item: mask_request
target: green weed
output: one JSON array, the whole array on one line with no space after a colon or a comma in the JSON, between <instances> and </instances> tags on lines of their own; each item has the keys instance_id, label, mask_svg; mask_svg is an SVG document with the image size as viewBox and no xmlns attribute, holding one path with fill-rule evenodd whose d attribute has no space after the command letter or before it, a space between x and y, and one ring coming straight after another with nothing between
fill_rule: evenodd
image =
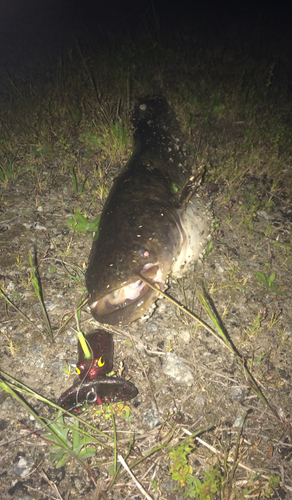
<instances>
[{"instance_id":1,"label":"green weed","mask_svg":"<svg viewBox=\"0 0 292 500\"><path fill-rule=\"evenodd\" d=\"M69 378L71 374L71 365L70 365L66 362L65 368L62 368L66 376L66 378Z\"/></svg>"},{"instance_id":2,"label":"green weed","mask_svg":"<svg viewBox=\"0 0 292 500\"><path fill-rule=\"evenodd\" d=\"M257 272L257 276L260 281L258 284L260 286L264 286L264 293L269 293L267 292L271 291L279 295L285 295L285 292L279 290L279 286L273 282L276 280L276 275L277 274L273 273L268 277L266 277L263 273L259 272Z\"/></svg>"},{"instance_id":3,"label":"green weed","mask_svg":"<svg viewBox=\"0 0 292 500\"><path fill-rule=\"evenodd\" d=\"M95 170L97 178L98 176L98 181L97 194L100 200L101 200L108 195L109 190L107 181L105 177L105 174L102 168L101 169L101 165L98 165L98 167L96 171Z\"/></svg>"},{"instance_id":4,"label":"green weed","mask_svg":"<svg viewBox=\"0 0 292 500\"><path fill-rule=\"evenodd\" d=\"M273 412L277 419L281 419L280 418L276 410L271 406L258 386L255 380L252 375L247 368L245 360L240 355L237 350L227 336L222 327L220 320L215 312L211 308L208 302L202 293L198 293L199 299L202 304L205 308L212 322L216 329L219 333L224 345L234 354L245 375L247 378L252 389L259 399ZM211 329L208 330L218 338L217 333ZM201 324L207 329L209 328L200 320Z\"/></svg>"},{"instance_id":5,"label":"green weed","mask_svg":"<svg viewBox=\"0 0 292 500\"><path fill-rule=\"evenodd\" d=\"M73 218L68 220L67 223L69 229L79 232L83 233L88 232L95 233L95 237L97 237L98 233L98 228L99 224L100 216L99 216L91 222L88 222L88 217L83 215L78 211L74 211Z\"/></svg>"},{"instance_id":6,"label":"green weed","mask_svg":"<svg viewBox=\"0 0 292 500\"><path fill-rule=\"evenodd\" d=\"M16 178L19 172L19 168L16 167L13 161L9 161L6 159L4 164L0 166L0 181L2 181L4 185L7 185L9 181L14 181Z\"/></svg>"},{"instance_id":7,"label":"green weed","mask_svg":"<svg viewBox=\"0 0 292 500\"><path fill-rule=\"evenodd\" d=\"M251 184L248 190L243 191L246 199L248 200L242 203L240 209L246 212L245 216L241 219L242 224L248 227L248 229L252 230L254 226L254 221L257 215L257 211L260 209L269 210L276 204L272 200L268 199L269 200L263 200L258 197L258 193L256 191L256 186L253 184Z\"/></svg>"},{"instance_id":8,"label":"green weed","mask_svg":"<svg viewBox=\"0 0 292 500\"><path fill-rule=\"evenodd\" d=\"M207 246L205 250L203 258L204 260L207 259L208 256L211 252L214 246L213 241L210 241Z\"/></svg>"},{"instance_id":9,"label":"green weed","mask_svg":"<svg viewBox=\"0 0 292 500\"><path fill-rule=\"evenodd\" d=\"M209 500L216 492L220 490L221 474L219 464L214 467L211 466L205 473L205 479L202 481L197 477L193 475L193 468L188 463L188 455L192 452L194 447L190 443L188 439L176 447L169 452L170 463L171 465L169 472L174 480L179 483L179 487L183 494L187 498L198 498L201 500Z\"/></svg>"},{"instance_id":10,"label":"green weed","mask_svg":"<svg viewBox=\"0 0 292 500\"><path fill-rule=\"evenodd\" d=\"M205 477L202 481L198 478L194 476L190 476L188 479L188 489L184 495L187 498L196 498L202 500L211 500L217 492L220 492L221 486L221 480L222 482L220 467L218 463L216 466L210 466L209 470L205 471Z\"/></svg>"},{"instance_id":11,"label":"green weed","mask_svg":"<svg viewBox=\"0 0 292 500\"><path fill-rule=\"evenodd\" d=\"M73 183L73 184L75 195L79 195L81 196L83 192L85 184L87 180L87 178L84 178L81 184L80 189L78 189L78 183L77 178L74 167L72 165L71 170L72 177Z\"/></svg>"},{"instance_id":12,"label":"green weed","mask_svg":"<svg viewBox=\"0 0 292 500\"><path fill-rule=\"evenodd\" d=\"M264 352L260 353L253 361L254 365L260 365L265 358L266 357L266 353Z\"/></svg>"},{"instance_id":13,"label":"green weed","mask_svg":"<svg viewBox=\"0 0 292 500\"><path fill-rule=\"evenodd\" d=\"M88 448L88 444L94 443L109 451L113 450L112 445L113 439L105 433L87 423L78 417L76 417L72 425L68 424L64 422L63 414L67 413L51 401L40 395L12 377L0 371L0 387L24 407L27 412L33 416L34 420L38 421L41 426L44 427L47 433L43 438L53 444L52 453L50 460L53 462L57 461L57 467L59 467L67 462L70 458L74 460L86 471L93 482L96 486L97 482L92 471L84 460L95 455L95 448L91 447ZM55 419L51 420L40 416L38 412L34 411L32 405L27 403L25 399L28 395L53 408L59 409ZM86 432L80 427L79 422L90 429L91 433ZM96 438L96 434L100 438L109 441L110 445ZM21 398L20 394L24 395Z\"/></svg>"},{"instance_id":14,"label":"green weed","mask_svg":"<svg viewBox=\"0 0 292 500\"><path fill-rule=\"evenodd\" d=\"M80 142L85 144L88 153L92 155L101 152L112 161L117 161L127 154L132 140L130 136L130 132L127 118L122 121L120 114L121 99L119 99L116 109L116 113L115 118L112 118L108 123L108 115L105 114L101 123L101 128L98 130L90 131L80 134L79 138Z\"/></svg>"},{"instance_id":15,"label":"green weed","mask_svg":"<svg viewBox=\"0 0 292 500\"><path fill-rule=\"evenodd\" d=\"M272 313L271 320L270 319L269 329L272 329L276 323L277 324L279 322L280 318L279 316L280 316L282 312L281 310L276 313Z\"/></svg>"},{"instance_id":16,"label":"green weed","mask_svg":"<svg viewBox=\"0 0 292 500\"><path fill-rule=\"evenodd\" d=\"M194 448L187 443L183 442L172 450L169 453L170 462L171 466L169 472L174 480L179 482L181 487L185 486L189 479L194 469L188 464L188 456Z\"/></svg>"},{"instance_id":17,"label":"green weed","mask_svg":"<svg viewBox=\"0 0 292 500\"><path fill-rule=\"evenodd\" d=\"M87 446L93 442L92 437L80 434L79 422L76 418L72 425L66 425L63 418L63 412L59 411L56 416L54 422L48 424L47 427L51 432L47 434L42 435L42 438L50 442L55 443L50 449L51 454L49 459L52 463L57 462L56 467L57 469L63 466L67 461L71 459L73 453L80 461L95 456L96 452L96 449L92 447ZM68 435L70 430L72 438Z\"/></svg>"},{"instance_id":18,"label":"green weed","mask_svg":"<svg viewBox=\"0 0 292 500\"><path fill-rule=\"evenodd\" d=\"M250 330L251 331L245 332L247 333L247 337L250 338L257 335L261 327L261 324L263 317L262 313L259 313L253 322L253 324Z\"/></svg>"},{"instance_id":19,"label":"green weed","mask_svg":"<svg viewBox=\"0 0 292 500\"><path fill-rule=\"evenodd\" d=\"M127 422L130 424L132 419L133 419L133 415L131 415L131 408L123 402L121 402L115 406L115 413L122 418Z\"/></svg>"}]
</instances>

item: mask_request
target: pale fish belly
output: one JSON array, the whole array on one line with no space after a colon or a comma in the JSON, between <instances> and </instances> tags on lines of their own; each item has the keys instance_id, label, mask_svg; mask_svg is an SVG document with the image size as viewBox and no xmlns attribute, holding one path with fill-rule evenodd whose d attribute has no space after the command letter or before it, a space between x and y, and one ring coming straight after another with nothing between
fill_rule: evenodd
<instances>
[{"instance_id":1,"label":"pale fish belly","mask_svg":"<svg viewBox=\"0 0 292 500\"><path fill-rule=\"evenodd\" d=\"M203 258L206 246L211 239L210 231L212 227L213 216L210 204L200 197L195 194L188 203L185 209L179 213L181 226L181 241L180 252L174 261L171 270L171 275L176 278L179 278L193 268L194 264L198 261Z\"/></svg>"}]
</instances>

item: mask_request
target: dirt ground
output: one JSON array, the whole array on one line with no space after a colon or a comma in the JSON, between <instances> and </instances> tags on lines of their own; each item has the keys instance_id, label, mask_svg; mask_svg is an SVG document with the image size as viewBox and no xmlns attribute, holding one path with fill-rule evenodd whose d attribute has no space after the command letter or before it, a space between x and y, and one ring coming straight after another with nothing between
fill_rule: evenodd
<instances>
[{"instance_id":1,"label":"dirt ground","mask_svg":"<svg viewBox=\"0 0 292 500\"><path fill-rule=\"evenodd\" d=\"M230 339L244 360L272 408L267 407L252 391L234 355L193 319L186 315L165 299L159 299L152 317L145 323L138 321L126 328L113 330L115 349L114 368L118 371L120 361L124 364L123 376L135 384L139 392L138 396L128 404L131 409L130 418L115 417L120 443L128 442L130 430L135 438L134 453L139 456L158 444L176 422L176 438L210 425L212 429L200 437L221 452L234 453L241 417L243 422L240 446L239 466L234 479L236 492L241 492L254 472L261 474L263 482L272 475L280 477L281 483L273 497L289 499L292 495L291 382L292 351L291 272L291 233L292 211L281 198L272 198L276 205L269 209L270 187L264 180L248 179L231 198L226 199L226 186L203 185L200 190L213 205L214 223L211 252L179 283L171 280L168 292L210 325L214 327L198 299L198 293L204 290ZM90 234L79 234L69 230L67 222L78 207L92 219L98 214L98 206L94 206L86 191L79 198L74 194L71 177L61 174L57 164L47 163L36 187L21 177L3 190L0 229L1 252L0 257L1 282L8 297L34 324L29 324L13 307L1 299L0 347L1 370L52 401L74 383L77 347L74 318L52 344L45 330L45 323L38 300L30 282L29 250L35 249L42 292L54 335L68 314L72 313L84 291L83 271L88 259L92 238ZM1 499L92 498L94 486L87 473L73 462L56 469L50 461L50 445L37 435L42 433L40 426L22 405L0 390ZM164 454L135 469L135 473L153 498L178 499L183 497L175 490L176 484L169 474L169 464ZM108 468L113 456L99 449L97 457L87 460L103 489L109 485ZM125 476L107 498L142 498L134 484ZM207 469L208 448L201 444L188 460L196 475ZM92 410L82 417L112 436L112 423ZM85 307L81 317L82 331L87 333L99 327ZM26 398L41 415L53 417L53 409L30 397ZM166 374L165 359L174 363L174 355L178 357L179 368L175 377ZM256 275L259 271L267 278L266 287ZM260 209L252 210L254 199L260 200ZM70 377L65 373L66 363L73 366ZM151 487L150 480L158 482L158 491ZM109 172L109 183L114 172ZM269 279L275 272L275 280Z\"/></svg>"}]
</instances>

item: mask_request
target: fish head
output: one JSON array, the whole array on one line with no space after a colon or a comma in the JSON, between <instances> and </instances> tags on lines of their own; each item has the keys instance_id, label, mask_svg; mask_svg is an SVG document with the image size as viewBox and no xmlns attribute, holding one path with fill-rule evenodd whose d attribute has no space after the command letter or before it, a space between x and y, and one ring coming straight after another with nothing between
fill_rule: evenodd
<instances>
[{"instance_id":1,"label":"fish head","mask_svg":"<svg viewBox=\"0 0 292 500\"><path fill-rule=\"evenodd\" d=\"M139 219L139 226L135 224L135 220L125 228L125 224L115 225L113 218L110 225L105 224L101 227L98 239L94 242L86 275L86 283L89 294L89 304L93 316L101 323L116 325L127 324L142 317L151 307L159 296L159 291L165 290L167 278L176 255L180 237L175 215L159 221L158 216L143 218L142 213ZM157 291L152 289L142 280L141 275L157 287Z\"/></svg>"}]
</instances>

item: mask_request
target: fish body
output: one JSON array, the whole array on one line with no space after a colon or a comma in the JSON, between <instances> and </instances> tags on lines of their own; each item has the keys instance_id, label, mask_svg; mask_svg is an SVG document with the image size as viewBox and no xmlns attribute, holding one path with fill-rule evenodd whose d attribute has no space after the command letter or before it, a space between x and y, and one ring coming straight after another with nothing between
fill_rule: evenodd
<instances>
[{"instance_id":1,"label":"fish body","mask_svg":"<svg viewBox=\"0 0 292 500\"><path fill-rule=\"evenodd\" d=\"M148 97L139 101L135 108L133 122L135 128L133 152L122 172L115 179L101 214L97 239L93 243L86 275L86 283L89 294L89 304L93 315L99 322L115 325L127 324L143 316L155 302L159 293L152 289L139 278L140 274L157 286L161 290L165 290L168 275L181 276L191 262L198 260L209 234L210 218L205 209L205 205L193 198L189 200L197 186L202 175L202 171L193 172L187 164L187 156L180 144L178 138L181 134L178 123L166 100L161 97Z\"/></svg>"}]
</instances>

